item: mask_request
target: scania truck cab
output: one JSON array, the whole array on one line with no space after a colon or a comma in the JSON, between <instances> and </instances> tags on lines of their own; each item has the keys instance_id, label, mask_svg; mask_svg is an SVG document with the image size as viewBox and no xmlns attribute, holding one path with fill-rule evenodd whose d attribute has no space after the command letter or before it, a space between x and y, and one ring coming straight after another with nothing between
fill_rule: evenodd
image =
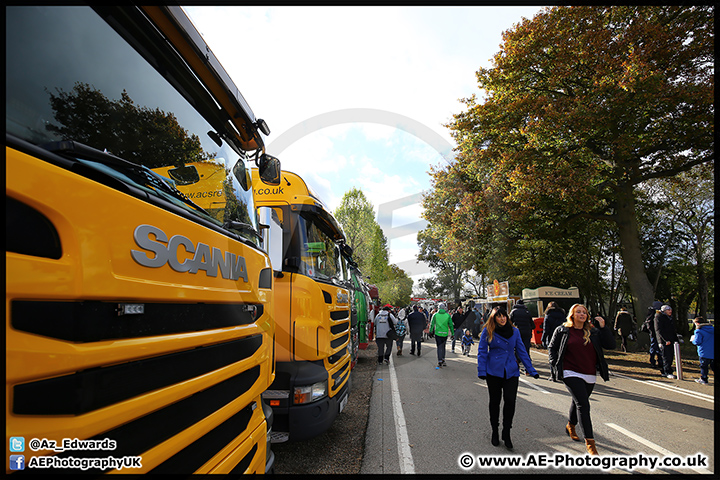
<instances>
[{"instance_id":1,"label":"scania truck cab","mask_svg":"<svg viewBox=\"0 0 720 480\"><path fill-rule=\"evenodd\" d=\"M272 412L260 396L274 380L273 277L269 255L261 248L249 169L255 162L268 182L280 165L265 153L261 133L269 134L180 7L48 7L8 6L6 10L6 350L6 472L65 473L264 473L272 470L274 458L270 446ZM180 190L205 174L217 175L217 197L193 198Z\"/></svg>"},{"instance_id":2,"label":"scania truck cab","mask_svg":"<svg viewBox=\"0 0 720 480\"><path fill-rule=\"evenodd\" d=\"M275 342L276 374L275 381L263 395L274 409L273 442L296 441L313 437L326 431L347 403L351 367L350 342L351 327L349 291L346 284L348 279L341 252L346 238L340 226L327 208L299 175L282 170L280 186L272 187L258 183L259 175L258 169L252 169L256 203L263 232L268 242L278 241L282 246L282 256L272 259L272 266L275 273Z\"/></svg>"}]
</instances>

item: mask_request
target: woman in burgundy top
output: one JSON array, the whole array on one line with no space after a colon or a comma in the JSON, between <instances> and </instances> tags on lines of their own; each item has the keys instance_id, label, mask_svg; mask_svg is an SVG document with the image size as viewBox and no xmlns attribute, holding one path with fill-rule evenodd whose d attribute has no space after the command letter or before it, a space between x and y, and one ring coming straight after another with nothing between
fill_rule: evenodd
<instances>
[{"instance_id":1,"label":"woman in burgundy top","mask_svg":"<svg viewBox=\"0 0 720 480\"><path fill-rule=\"evenodd\" d=\"M556 329L549 345L549 358L552 381L563 381L573 398L565 431L574 441L579 441L575 428L579 420L584 434L587 451L594 456L598 454L595 444L591 422L589 398L595 386L597 372L605 381L609 380L608 367L603 354L603 348L612 350L616 346L612 330L606 326L605 320L601 316L594 317L598 327L593 326L586 307L580 304L575 304L570 309L565 323Z\"/></svg>"}]
</instances>

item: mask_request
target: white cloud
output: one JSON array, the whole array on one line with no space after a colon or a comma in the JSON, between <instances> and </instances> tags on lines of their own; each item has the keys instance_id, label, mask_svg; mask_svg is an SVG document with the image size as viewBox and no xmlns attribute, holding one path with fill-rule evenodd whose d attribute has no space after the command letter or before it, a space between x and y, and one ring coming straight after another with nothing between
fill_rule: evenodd
<instances>
[{"instance_id":1,"label":"white cloud","mask_svg":"<svg viewBox=\"0 0 720 480\"><path fill-rule=\"evenodd\" d=\"M389 144L395 134L397 129L391 126L368 123L358 123L357 125L361 130L363 134L367 139L372 141L381 140L385 140Z\"/></svg>"},{"instance_id":2,"label":"white cloud","mask_svg":"<svg viewBox=\"0 0 720 480\"><path fill-rule=\"evenodd\" d=\"M422 220L421 216L422 210L421 204L414 204L409 206L403 207L398 209L393 212L392 223L392 227L397 227L401 226Z\"/></svg>"}]
</instances>

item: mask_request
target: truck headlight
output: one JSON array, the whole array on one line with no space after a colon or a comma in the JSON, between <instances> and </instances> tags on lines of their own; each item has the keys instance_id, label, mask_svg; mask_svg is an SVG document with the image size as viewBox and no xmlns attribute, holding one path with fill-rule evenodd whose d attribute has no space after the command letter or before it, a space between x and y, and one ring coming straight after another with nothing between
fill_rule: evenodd
<instances>
[{"instance_id":1,"label":"truck headlight","mask_svg":"<svg viewBox=\"0 0 720 480\"><path fill-rule=\"evenodd\" d=\"M293 404L305 404L314 402L324 398L327 394L327 381L318 382L312 385L295 387L294 389Z\"/></svg>"}]
</instances>

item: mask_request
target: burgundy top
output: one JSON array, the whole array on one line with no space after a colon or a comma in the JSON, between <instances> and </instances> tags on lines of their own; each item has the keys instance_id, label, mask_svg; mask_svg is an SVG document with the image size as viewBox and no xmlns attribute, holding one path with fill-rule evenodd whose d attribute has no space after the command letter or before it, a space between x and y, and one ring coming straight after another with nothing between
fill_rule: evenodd
<instances>
[{"instance_id":1,"label":"burgundy top","mask_svg":"<svg viewBox=\"0 0 720 480\"><path fill-rule=\"evenodd\" d=\"M597 361L596 354L593 344L589 341L585 346L583 336L584 330L570 327L567 347L563 361L563 369L589 375L596 375L596 365Z\"/></svg>"}]
</instances>

